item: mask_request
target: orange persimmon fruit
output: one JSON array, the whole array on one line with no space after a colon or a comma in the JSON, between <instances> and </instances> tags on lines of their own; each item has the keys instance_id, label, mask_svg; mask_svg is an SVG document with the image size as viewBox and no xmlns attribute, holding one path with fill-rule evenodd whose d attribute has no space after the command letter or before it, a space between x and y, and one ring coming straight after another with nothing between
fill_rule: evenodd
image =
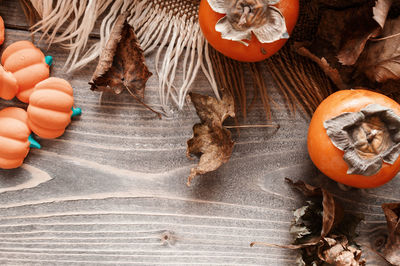
<instances>
[{"instance_id":1,"label":"orange persimmon fruit","mask_svg":"<svg viewBox=\"0 0 400 266\"><path fill-rule=\"evenodd\" d=\"M36 84L32 93L29 99L29 104L27 109L28 117L28 125L35 134L43 138L51 139L61 136L71 121L72 109L74 102L73 93L73 89L69 83L65 80L60 78L51 77Z\"/></svg>"},{"instance_id":2,"label":"orange persimmon fruit","mask_svg":"<svg viewBox=\"0 0 400 266\"><path fill-rule=\"evenodd\" d=\"M201 0L199 8L199 23L203 34L211 46L226 56L239 61L250 62L254 62L263 60L271 56L284 46L288 39L282 39L269 43L261 43L253 33L251 39L247 42L248 46L244 45L243 43L222 38L221 33L216 30L216 23L227 14L216 13L211 7L207 0ZM299 12L299 0L280 0L278 4L272 5L280 10L285 20L287 31L290 35L296 24Z\"/></svg>"},{"instance_id":3,"label":"orange persimmon fruit","mask_svg":"<svg viewBox=\"0 0 400 266\"><path fill-rule=\"evenodd\" d=\"M4 69L14 74L18 84L19 90L16 96L22 102L28 103L30 94L31 94L35 85L41 81L49 77L49 66L46 62L46 58L39 48L38 48L32 43L28 41L18 41L7 47L4 51L1 58L1 63L4 67Z\"/></svg>"},{"instance_id":4,"label":"orange persimmon fruit","mask_svg":"<svg viewBox=\"0 0 400 266\"><path fill-rule=\"evenodd\" d=\"M29 136L31 132L29 128L27 123L28 117L26 111L20 108L14 107L9 107L0 111L0 168L7 169L11 169L19 167L23 162L29 151L30 147Z\"/></svg>"},{"instance_id":5,"label":"orange persimmon fruit","mask_svg":"<svg viewBox=\"0 0 400 266\"><path fill-rule=\"evenodd\" d=\"M396 102L388 97L378 93L362 89L355 90L344 90L336 92L325 99L316 110L310 122L307 139L308 151L312 161L319 170L327 176L340 183L350 186L360 188L372 188L380 186L386 183L396 176L400 169L400 157L393 157L393 163L388 163L380 159L380 154L369 157L367 155L378 151L382 147L383 131L387 132L396 131L398 134L399 124L380 126L381 122L377 121L372 115L368 116L368 109L386 108L391 110L391 116L400 116L400 105ZM345 151L339 148L340 144L335 143L328 134L327 128L329 127L327 121L334 121L333 125L346 116L352 116L356 113L363 113L369 120L364 121L358 120L353 126L343 126L338 140L343 142L343 138L354 138L348 147L353 149L352 153L361 156L367 156L367 161L374 161L380 163L381 165L378 171L368 175L360 174L351 174L349 165L344 159ZM387 137L385 142L390 142L394 141L392 137ZM400 134L394 136L397 142ZM384 150L382 158L386 156Z\"/></svg>"}]
</instances>

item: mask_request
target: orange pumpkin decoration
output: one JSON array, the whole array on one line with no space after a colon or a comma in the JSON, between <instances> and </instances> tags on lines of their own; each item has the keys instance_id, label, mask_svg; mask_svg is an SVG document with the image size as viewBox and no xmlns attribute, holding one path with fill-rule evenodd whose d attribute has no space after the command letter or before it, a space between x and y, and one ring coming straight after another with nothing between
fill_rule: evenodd
<instances>
[{"instance_id":1,"label":"orange pumpkin decoration","mask_svg":"<svg viewBox=\"0 0 400 266\"><path fill-rule=\"evenodd\" d=\"M49 64L46 63L46 58L42 52L32 43L28 41L19 41L12 44L5 49L1 58L1 63L7 71L9 71L13 73L17 81L19 89L16 97L23 102L28 103L30 94L31 94L35 85L41 81L49 77Z\"/></svg>"},{"instance_id":2,"label":"orange pumpkin decoration","mask_svg":"<svg viewBox=\"0 0 400 266\"><path fill-rule=\"evenodd\" d=\"M5 30L4 22L1 16L0 17L0 45L3 44L4 40Z\"/></svg>"},{"instance_id":3,"label":"orange pumpkin decoration","mask_svg":"<svg viewBox=\"0 0 400 266\"><path fill-rule=\"evenodd\" d=\"M6 169L10 169L19 167L23 162L29 151L30 147L29 136L31 132L27 124L28 117L26 111L20 108L14 107L9 107L0 111L0 168Z\"/></svg>"},{"instance_id":4,"label":"orange pumpkin decoration","mask_svg":"<svg viewBox=\"0 0 400 266\"><path fill-rule=\"evenodd\" d=\"M18 91L18 85L16 80L12 73L5 71L3 67L1 65L0 67L0 98L2 98L6 100L10 100L15 97L15 96Z\"/></svg>"},{"instance_id":5,"label":"orange pumpkin decoration","mask_svg":"<svg viewBox=\"0 0 400 266\"><path fill-rule=\"evenodd\" d=\"M70 84L65 80L59 78L51 77L37 84L34 89L30 97L27 111L28 115L28 124L33 132L40 137L49 139L59 137L64 133L65 129L71 121L72 109L74 101L73 94L73 90Z\"/></svg>"}]
</instances>

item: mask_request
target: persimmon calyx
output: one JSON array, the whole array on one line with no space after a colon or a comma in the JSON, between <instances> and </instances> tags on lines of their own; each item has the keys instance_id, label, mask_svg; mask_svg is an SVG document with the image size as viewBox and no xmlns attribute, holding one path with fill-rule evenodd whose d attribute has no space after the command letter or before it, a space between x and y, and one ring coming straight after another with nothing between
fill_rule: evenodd
<instances>
[{"instance_id":1,"label":"persimmon calyx","mask_svg":"<svg viewBox=\"0 0 400 266\"><path fill-rule=\"evenodd\" d=\"M280 39L285 39L289 38L286 26L285 19L280 10L272 5L277 4L280 0L207 0L214 12L227 14L216 23L215 30L221 33L221 38L240 42L246 45L249 44L243 40L250 40L253 32L260 43L271 43Z\"/></svg>"},{"instance_id":2,"label":"persimmon calyx","mask_svg":"<svg viewBox=\"0 0 400 266\"><path fill-rule=\"evenodd\" d=\"M324 126L334 146L345 152L343 158L349 168L346 174L357 174L366 176L370 176L378 173L382 166L383 162L390 164L394 164L400 154L400 117L394 113L392 109L376 104L370 104L358 112L347 112L328 120L324 122Z\"/></svg>"}]
</instances>

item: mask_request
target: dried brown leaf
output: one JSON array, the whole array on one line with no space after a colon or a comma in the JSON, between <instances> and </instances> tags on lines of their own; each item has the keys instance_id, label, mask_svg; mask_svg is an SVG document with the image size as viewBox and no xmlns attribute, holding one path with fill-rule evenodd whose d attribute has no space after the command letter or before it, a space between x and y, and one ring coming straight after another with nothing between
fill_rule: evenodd
<instances>
[{"instance_id":1,"label":"dried brown leaf","mask_svg":"<svg viewBox=\"0 0 400 266\"><path fill-rule=\"evenodd\" d=\"M370 43L363 54L358 65L358 70L365 73L370 80L374 82L385 82L389 80L400 80L400 35L394 37ZM389 36L393 34L399 33L400 25L400 17L396 19L387 20L383 32L382 36Z\"/></svg>"},{"instance_id":2,"label":"dried brown leaf","mask_svg":"<svg viewBox=\"0 0 400 266\"><path fill-rule=\"evenodd\" d=\"M352 266L365 265L365 261L360 258L362 253L360 249L350 245L346 237L347 236L334 236L332 237L328 237L324 238L321 244L318 248L318 255L321 260L331 265L340 266Z\"/></svg>"},{"instance_id":3,"label":"dried brown leaf","mask_svg":"<svg viewBox=\"0 0 400 266\"><path fill-rule=\"evenodd\" d=\"M220 101L215 98L195 93L190 93L191 99L196 109L196 111L202 123L195 124L193 128L193 137L187 141L187 155L190 159L192 154L200 157L199 163L196 167L191 169L187 184L190 185L192 179L197 175L199 175L216 170L223 164L229 160L233 149L234 143L231 138L231 132L222 126L223 123L226 118L235 116L234 107L234 100L231 94L224 90L222 90L222 98Z\"/></svg>"},{"instance_id":4,"label":"dried brown leaf","mask_svg":"<svg viewBox=\"0 0 400 266\"><path fill-rule=\"evenodd\" d=\"M400 203L389 203L387 204L383 204L382 207L387 221L387 225L389 233L386 245L383 251L383 256L387 261L393 265L400 266Z\"/></svg>"},{"instance_id":5,"label":"dried brown leaf","mask_svg":"<svg viewBox=\"0 0 400 266\"><path fill-rule=\"evenodd\" d=\"M130 14L126 12L119 16L113 28L106 46L101 55L98 64L90 82L91 90L111 91L118 95L125 89L139 98L139 101L143 100L145 87L147 80L152 74L147 68L143 54L133 29L127 22L127 18Z\"/></svg>"},{"instance_id":6,"label":"dried brown leaf","mask_svg":"<svg viewBox=\"0 0 400 266\"><path fill-rule=\"evenodd\" d=\"M333 195L325 189L312 186L302 181L293 182L292 180L286 179L289 184L300 191L306 196L313 197L317 196L322 197L323 214L322 221L322 227L320 236L322 238L328 235L332 229L334 225L339 224L343 217L343 210L339 203L335 201Z\"/></svg>"},{"instance_id":7,"label":"dried brown leaf","mask_svg":"<svg viewBox=\"0 0 400 266\"><path fill-rule=\"evenodd\" d=\"M339 52L337 57L340 63L344 65L354 65L362 52L366 44L369 39L378 36L384 27L385 23L392 1L393 0L378 0L372 10L372 15L371 12L371 7L368 5L364 5L363 7L352 10L352 18L348 23L344 29L344 37L342 40L343 44Z\"/></svg>"}]
</instances>

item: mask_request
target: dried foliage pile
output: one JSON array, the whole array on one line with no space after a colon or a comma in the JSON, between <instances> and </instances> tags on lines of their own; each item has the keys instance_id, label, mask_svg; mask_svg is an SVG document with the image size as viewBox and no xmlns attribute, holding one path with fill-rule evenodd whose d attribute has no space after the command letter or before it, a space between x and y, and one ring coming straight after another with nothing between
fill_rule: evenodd
<instances>
[{"instance_id":1,"label":"dried foliage pile","mask_svg":"<svg viewBox=\"0 0 400 266\"><path fill-rule=\"evenodd\" d=\"M286 179L287 182L294 188L300 191L308 199L305 205L294 211L295 218L289 232L294 236L294 242L290 245L274 245L254 242L251 245L259 244L297 250L301 250L296 261L297 265L331 265L342 266L353 265L351 266L365 265L365 261L362 257L362 252L360 246L355 242L356 232L356 228L361 218L345 212L337 199L329 192L326 189L312 186L301 181L296 182Z\"/></svg>"},{"instance_id":2,"label":"dried foliage pile","mask_svg":"<svg viewBox=\"0 0 400 266\"><path fill-rule=\"evenodd\" d=\"M334 84L336 89L347 89L359 87L366 87L388 95L398 101L400 100L400 94L392 88L400 86L400 16L400 2L391 0L325 1L313 1L315 6L309 8L318 14L318 24L311 39L306 39L302 36L297 38L292 46L293 50L317 63Z\"/></svg>"},{"instance_id":3,"label":"dried foliage pile","mask_svg":"<svg viewBox=\"0 0 400 266\"><path fill-rule=\"evenodd\" d=\"M280 245L258 242L252 242L250 246L261 245L295 250L299 250L299 255L296 260L296 264L300 266L310 265L357 266L367 265L367 261L363 257L362 247L356 242L357 234L357 227L363 218L344 210L338 199L333 196L329 191L323 188L312 186L302 181L293 182L292 180L286 179L287 183L293 188L301 192L307 199L304 205L294 211L294 219L290 228L290 232L293 236L294 240L292 244L288 245ZM379 247L374 247L375 251L390 264L396 266L400 265L400 203L390 203L381 205L386 217L388 230L385 242Z\"/></svg>"}]
</instances>

